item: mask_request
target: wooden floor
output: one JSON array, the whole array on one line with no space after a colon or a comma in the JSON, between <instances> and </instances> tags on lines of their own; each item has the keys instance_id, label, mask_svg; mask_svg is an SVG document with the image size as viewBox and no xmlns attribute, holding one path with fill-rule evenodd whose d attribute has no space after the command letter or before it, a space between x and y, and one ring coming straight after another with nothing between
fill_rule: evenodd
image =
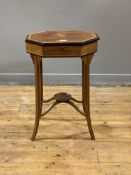
<instances>
[{"instance_id":1,"label":"wooden floor","mask_svg":"<svg viewBox=\"0 0 131 175\"><path fill-rule=\"evenodd\" d=\"M34 113L35 109L34 88L33 86L0 86L0 175L131 175L131 87L91 87L91 112L92 122L96 138L95 141L90 140L85 118L78 113L70 105L62 104L57 106L44 118L40 121L40 125L36 141L32 142L30 139L34 123ZM57 86L51 87L46 86L44 89L45 98L51 97L54 93L61 91L69 92L79 99L81 98L81 88L78 86Z\"/></svg>"}]
</instances>

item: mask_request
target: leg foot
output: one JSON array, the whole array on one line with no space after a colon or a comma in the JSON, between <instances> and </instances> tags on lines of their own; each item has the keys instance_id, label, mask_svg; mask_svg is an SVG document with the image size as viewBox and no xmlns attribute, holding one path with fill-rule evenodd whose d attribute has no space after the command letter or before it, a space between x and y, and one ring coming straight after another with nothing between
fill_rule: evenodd
<instances>
[{"instance_id":1,"label":"leg foot","mask_svg":"<svg viewBox=\"0 0 131 175\"><path fill-rule=\"evenodd\" d=\"M39 118L36 116L34 129L33 132L31 139L33 141L34 141L38 130L39 124Z\"/></svg>"},{"instance_id":2,"label":"leg foot","mask_svg":"<svg viewBox=\"0 0 131 175\"><path fill-rule=\"evenodd\" d=\"M95 136L93 131L90 117L90 114L87 114L86 119L87 119L87 123L90 134L92 140L95 140Z\"/></svg>"}]
</instances>

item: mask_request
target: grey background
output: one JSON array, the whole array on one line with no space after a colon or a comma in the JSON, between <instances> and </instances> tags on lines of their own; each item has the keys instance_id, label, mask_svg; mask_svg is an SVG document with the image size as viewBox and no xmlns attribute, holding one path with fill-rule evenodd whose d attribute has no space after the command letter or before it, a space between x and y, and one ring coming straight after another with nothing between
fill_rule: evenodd
<instances>
[{"instance_id":1,"label":"grey background","mask_svg":"<svg viewBox=\"0 0 131 175\"><path fill-rule=\"evenodd\" d=\"M96 53L93 59L91 67L91 81L97 83L131 83L131 0L112 0L108 1L104 0L36 0L0 0L0 82L8 82L31 83L33 82L33 65L29 56L25 51L25 45L24 40L27 34L45 30L66 30L75 29L96 32L100 37L98 53ZM44 64L43 62L46 83L80 83L81 66L81 62L79 58L73 59L68 58L62 59L57 58L55 59L44 59Z\"/></svg>"}]
</instances>

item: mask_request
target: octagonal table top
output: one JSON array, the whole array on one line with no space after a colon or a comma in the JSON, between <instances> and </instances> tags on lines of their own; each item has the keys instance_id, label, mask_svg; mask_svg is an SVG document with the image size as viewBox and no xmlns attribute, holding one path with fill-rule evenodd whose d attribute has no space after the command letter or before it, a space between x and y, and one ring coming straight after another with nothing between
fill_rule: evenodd
<instances>
[{"instance_id":1,"label":"octagonal table top","mask_svg":"<svg viewBox=\"0 0 131 175\"><path fill-rule=\"evenodd\" d=\"M78 46L94 42L98 40L99 40L99 38L97 34L95 33L84 31L78 31L74 30L76 31L45 31L36 33L32 33L27 36L25 41L28 43L33 43L42 46L57 46L61 45L70 46Z\"/></svg>"}]
</instances>

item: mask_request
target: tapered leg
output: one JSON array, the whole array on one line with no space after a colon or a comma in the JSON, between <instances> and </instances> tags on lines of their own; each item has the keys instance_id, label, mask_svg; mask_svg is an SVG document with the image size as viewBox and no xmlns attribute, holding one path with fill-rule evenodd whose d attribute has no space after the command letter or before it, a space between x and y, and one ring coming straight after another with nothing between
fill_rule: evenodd
<instances>
[{"instance_id":1,"label":"tapered leg","mask_svg":"<svg viewBox=\"0 0 131 175\"><path fill-rule=\"evenodd\" d=\"M40 111L42 112L43 98L43 75L42 62L42 58L40 61L40 89L41 103L41 110Z\"/></svg>"},{"instance_id":2,"label":"tapered leg","mask_svg":"<svg viewBox=\"0 0 131 175\"><path fill-rule=\"evenodd\" d=\"M91 59L93 55L92 54L90 55L83 56L81 57L82 61L82 93L83 105L83 109L86 115L87 123L91 137L94 141L95 138L94 133L92 127L90 115L90 105L89 92L90 94L89 89L90 84L89 77L89 68Z\"/></svg>"},{"instance_id":3,"label":"tapered leg","mask_svg":"<svg viewBox=\"0 0 131 175\"><path fill-rule=\"evenodd\" d=\"M42 95L43 93L42 89L41 85L42 86L41 78L42 74L41 76L41 71L42 57L34 55L31 55L31 56L33 60L35 71L35 92L36 106L36 110L35 123L33 133L31 139L33 141L35 139L37 132L39 124L40 117L41 113L41 107L42 109L41 103L42 97L43 99Z\"/></svg>"}]
</instances>

